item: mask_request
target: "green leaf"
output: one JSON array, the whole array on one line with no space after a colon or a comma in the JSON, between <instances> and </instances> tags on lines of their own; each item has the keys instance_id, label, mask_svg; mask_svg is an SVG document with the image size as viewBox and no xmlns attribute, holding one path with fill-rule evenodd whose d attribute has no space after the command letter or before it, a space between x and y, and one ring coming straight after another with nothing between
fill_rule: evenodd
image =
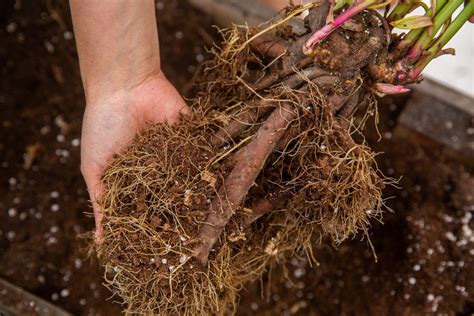
<instances>
[{"instance_id":1,"label":"green leaf","mask_svg":"<svg viewBox=\"0 0 474 316\"><path fill-rule=\"evenodd\" d=\"M429 26L433 25L433 21L431 17L427 16L408 16L410 17L403 18L399 20L391 22L391 26L401 29L415 29Z\"/></svg>"}]
</instances>

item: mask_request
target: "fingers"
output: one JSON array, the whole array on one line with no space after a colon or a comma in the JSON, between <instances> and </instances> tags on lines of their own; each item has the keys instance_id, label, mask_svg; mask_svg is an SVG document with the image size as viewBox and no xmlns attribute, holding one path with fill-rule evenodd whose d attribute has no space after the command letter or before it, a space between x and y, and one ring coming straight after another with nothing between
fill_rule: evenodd
<instances>
[{"instance_id":1,"label":"fingers","mask_svg":"<svg viewBox=\"0 0 474 316\"><path fill-rule=\"evenodd\" d=\"M90 198L93 209L94 218L95 222L95 241L96 245L100 245L103 240L103 228L102 224L103 212L98 202L102 198L103 194L103 186L100 180L100 174L96 172L91 172L85 167L82 171L86 183Z\"/></svg>"},{"instance_id":2,"label":"fingers","mask_svg":"<svg viewBox=\"0 0 474 316\"><path fill-rule=\"evenodd\" d=\"M95 242L98 246L102 243L103 239L103 228L102 224L103 212L100 206L97 201L102 197L102 195L103 191L101 183L95 187L97 188L92 191L93 192L89 191L90 193L92 203L96 229L95 232Z\"/></svg>"}]
</instances>

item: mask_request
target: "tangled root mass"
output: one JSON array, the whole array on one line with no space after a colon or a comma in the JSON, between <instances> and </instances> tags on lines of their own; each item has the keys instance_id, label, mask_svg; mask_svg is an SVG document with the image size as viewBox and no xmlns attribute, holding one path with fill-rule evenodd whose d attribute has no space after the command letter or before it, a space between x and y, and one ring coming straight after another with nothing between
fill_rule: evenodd
<instances>
[{"instance_id":1,"label":"tangled root mass","mask_svg":"<svg viewBox=\"0 0 474 316\"><path fill-rule=\"evenodd\" d=\"M298 54L295 49L302 35L293 34L280 19L255 30L233 28L223 33L225 40L221 49L214 48L215 57L206 63L196 78L192 115L183 118L177 126L159 125L141 133L127 149L116 156L103 177L106 192L101 202L104 214L102 223L104 230L103 243L96 248L106 268L106 282L123 301L128 313L175 315L221 314L235 309L239 290L245 282L257 279L274 264L283 262L292 256L303 254L313 258L312 246L324 237L339 243L361 231L366 233L372 218L380 219L383 206L381 191L387 181L377 170L373 153L366 145L354 142L353 136L357 129L351 116L358 104L365 103L374 112L374 106L363 84L369 80L364 67L377 55L378 44L361 57L360 48L368 42L376 43L380 29L367 13L358 20L370 31L359 32L342 29L335 32L310 60ZM290 112L283 135L277 142L243 201L235 208L204 263L196 258L196 250L206 237L201 233L211 217L210 206L214 199L227 199L217 193L237 163L244 156L248 144L258 137L263 122L284 109ZM270 35L288 44L283 55L275 57L252 46L250 40L255 34ZM343 72L334 69L334 59L348 60L358 53L353 65L346 65ZM288 15L300 13L308 8L295 7Z\"/></svg>"}]
</instances>

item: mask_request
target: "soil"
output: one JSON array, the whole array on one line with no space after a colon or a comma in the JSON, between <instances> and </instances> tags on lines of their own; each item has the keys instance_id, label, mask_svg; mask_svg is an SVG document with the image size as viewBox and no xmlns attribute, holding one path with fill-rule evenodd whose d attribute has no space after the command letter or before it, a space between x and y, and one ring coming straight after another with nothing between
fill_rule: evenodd
<instances>
[{"instance_id":1,"label":"soil","mask_svg":"<svg viewBox=\"0 0 474 316\"><path fill-rule=\"evenodd\" d=\"M79 169L80 126L84 102L69 12L65 2L44 1L24 2L16 1L12 15L0 18L0 54L2 79L0 93L0 169L0 276L75 314L86 315L117 315L121 307L107 299L112 295L102 285L102 273L96 261L85 257L84 242L77 236L93 228L87 194ZM355 239L336 248L325 242L314 250L319 267L309 267L304 258L296 258L286 266L286 271L272 270L271 282L264 282L266 291L261 291L260 283L249 286L242 294L239 315L299 314L303 315L350 314L360 315L441 313L467 315L474 311L474 259L472 229L473 195L472 174L458 164L443 157L437 146L421 138L403 138L396 128L396 119L403 107L405 99L384 100L381 106L380 131L383 137L380 141L373 125L367 128L366 137L376 151L385 152L378 156L379 167L389 176L402 178L398 188L387 188L384 193L394 213L384 216L384 225L374 222L370 235L378 258L377 264L366 241ZM205 58L204 45L209 45L215 36L210 19L190 7L185 1L157 2L163 68L170 80L183 92L197 64Z\"/></svg>"}]
</instances>

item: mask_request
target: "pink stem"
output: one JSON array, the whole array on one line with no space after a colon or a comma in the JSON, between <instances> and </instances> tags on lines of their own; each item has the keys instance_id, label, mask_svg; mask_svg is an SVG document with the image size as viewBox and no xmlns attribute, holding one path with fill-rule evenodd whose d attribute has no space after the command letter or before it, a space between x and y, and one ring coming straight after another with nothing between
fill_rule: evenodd
<instances>
[{"instance_id":1,"label":"pink stem","mask_svg":"<svg viewBox=\"0 0 474 316\"><path fill-rule=\"evenodd\" d=\"M415 44L409 51L407 55L408 60L412 62L412 63L414 62L422 55L423 51L423 50L420 45Z\"/></svg>"},{"instance_id":2,"label":"pink stem","mask_svg":"<svg viewBox=\"0 0 474 316\"><path fill-rule=\"evenodd\" d=\"M376 84L375 85L375 89L376 91L387 95L396 94L405 93L410 91L411 90L401 85L395 85L384 83L378 83Z\"/></svg>"},{"instance_id":3,"label":"pink stem","mask_svg":"<svg viewBox=\"0 0 474 316\"><path fill-rule=\"evenodd\" d=\"M317 31L308 39L303 48L303 52L307 55L311 54L315 45L323 40L330 34L339 27L347 21L365 9L374 4L378 2L378 0L359 0L358 2L334 19L333 21L325 25L324 27Z\"/></svg>"}]
</instances>

